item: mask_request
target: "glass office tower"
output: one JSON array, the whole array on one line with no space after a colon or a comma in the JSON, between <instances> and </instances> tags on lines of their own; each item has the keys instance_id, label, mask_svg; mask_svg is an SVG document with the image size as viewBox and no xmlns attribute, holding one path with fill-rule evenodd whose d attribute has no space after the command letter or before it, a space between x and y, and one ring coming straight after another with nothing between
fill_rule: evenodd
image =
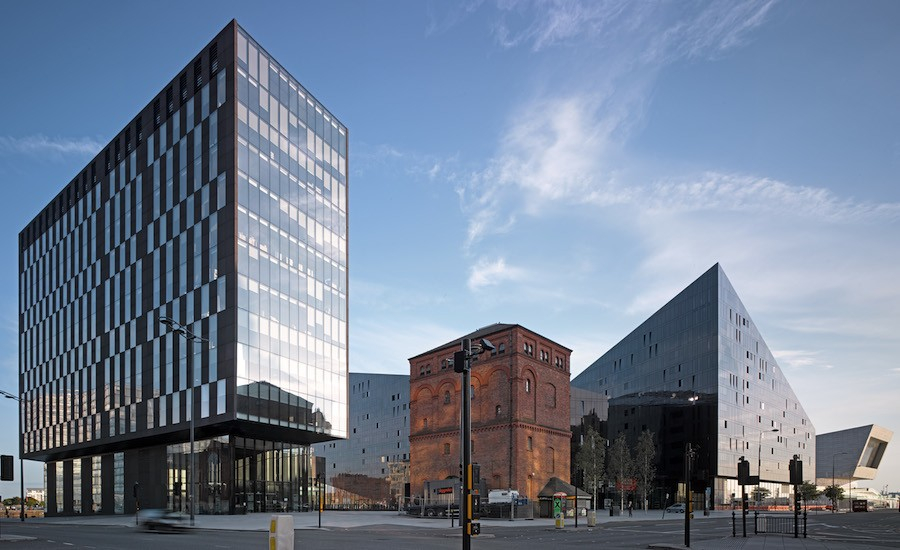
<instances>
[{"instance_id":1,"label":"glass office tower","mask_svg":"<svg viewBox=\"0 0 900 550\"><path fill-rule=\"evenodd\" d=\"M815 470L815 429L722 268L717 263L575 378L571 385L608 397L609 403L603 436L612 440L624 433L633 446L644 429L654 433L656 445L656 490L651 497L652 504L661 504L668 493L670 505L675 494L684 502L685 455L689 445L697 454L693 465L692 486L695 509L704 509L704 495L708 494L707 506L731 507L733 494L740 499L741 490L737 483L737 461L743 456L750 464L751 475L759 475L773 498L788 498L789 460L799 454L809 478Z\"/></svg>"},{"instance_id":2,"label":"glass office tower","mask_svg":"<svg viewBox=\"0 0 900 550\"><path fill-rule=\"evenodd\" d=\"M47 514L131 513L139 506L188 510L189 436L195 433L194 511L203 513L304 509L314 499L315 464L309 445L347 436L348 359L347 354L347 129L233 20L20 232L20 385L23 457L46 462ZM160 321L172 318L187 331L178 333Z\"/></svg>"}]
</instances>

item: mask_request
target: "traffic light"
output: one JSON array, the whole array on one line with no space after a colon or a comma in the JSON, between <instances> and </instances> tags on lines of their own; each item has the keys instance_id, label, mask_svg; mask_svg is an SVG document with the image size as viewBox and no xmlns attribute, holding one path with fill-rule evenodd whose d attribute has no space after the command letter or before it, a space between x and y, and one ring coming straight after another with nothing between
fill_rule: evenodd
<instances>
[{"instance_id":1,"label":"traffic light","mask_svg":"<svg viewBox=\"0 0 900 550\"><path fill-rule=\"evenodd\" d=\"M750 476L750 466L748 461L742 456L738 462L737 467L738 481L739 485L748 485Z\"/></svg>"},{"instance_id":2,"label":"traffic light","mask_svg":"<svg viewBox=\"0 0 900 550\"><path fill-rule=\"evenodd\" d=\"M5 481L14 481L14 457L11 455L0 455L0 480Z\"/></svg>"},{"instance_id":3,"label":"traffic light","mask_svg":"<svg viewBox=\"0 0 900 550\"><path fill-rule=\"evenodd\" d=\"M453 361L453 365L455 373L463 373L465 369L466 365L466 351L458 351L454 352Z\"/></svg>"},{"instance_id":4,"label":"traffic light","mask_svg":"<svg viewBox=\"0 0 900 550\"><path fill-rule=\"evenodd\" d=\"M791 459L789 464L790 480L790 484L796 486L803 484L803 465L802 460L799 459L799 456L795 455L793 459Z\"/></svg>"}]
</instances>

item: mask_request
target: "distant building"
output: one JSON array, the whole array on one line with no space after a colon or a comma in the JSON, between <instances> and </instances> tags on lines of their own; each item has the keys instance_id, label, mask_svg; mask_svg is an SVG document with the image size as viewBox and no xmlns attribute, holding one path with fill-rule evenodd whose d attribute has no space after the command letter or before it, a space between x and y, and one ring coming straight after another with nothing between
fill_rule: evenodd
<instances>
[{"instance_id":1,"label":"distant building","mask_svg":"<svg viewBox=\"0 0 900 550\"><path fill-rule=\"evenodd\" d=\"M19 233L19 384L22 457L46 463L47 515L134 513L138 494L141 506L210 513L304 509L317 500L310 444L346 437L348 373L347 129L286 70L233 20L158 90L148 90L148 102ZM108 78L110 69L102 59L83 59L96 83ZM189 442L192 420L196 439L192 462ZM70 95L60 94L57 99L77 111ZM134 40L154 36L134 26ZM38 86L52 86L54 77L50 71ZM166 317L176 320L183 328L161 324Z\"/></svg>"},{"instance_id":2,"label":"distant building","mask_svg":"<svg viewBox=\"0 0 900 550\"><path fill-rule=\"evenodd\" d=\"M313 449L316 456L324 458L329 489L327 506L340 508L396 506L402 497L409 478L409 375L351 373L349 399L349 439L316 444Z\"/></svg>"},{"instance_id":3,"label":"distant building","mask_svg":"<svg viewBox=\"0 0 900 550\"><path fill-rule=\"evenodd\" d=\"M571 350L541 335L515 324L493 324L465 336L472 339L487 338L496 348L494 352L482 354L472 365L471 383L472 417L472 460L480 464L482 477L490 488L513 488L533 500L552 476L568 480L571 442L569 384ZM410 482L412 495L422 494L424 480L435 480L460 475L460 421L461 375L454 372L450 359L461 347L458 339L410 359Z\"/></svg>"},{"instance_id":4,"label":"distant building","mask_svg":"<svg viewBox=\"0 0 900 550\"><path fill-rule=\"evenodd\" d=\"M662 505L666 494L684 501L685 454L689 444L696 452L691 483L695 507L702 510L704 492L709 491L709 505L730 506L733 495L741 495L737 480L737 461L743 456L750 464L751 475L759 475L773 497L788 496L789 460L799 454L807 471L815 471L816 440L814 427L722 268L717 263L640 325L574 379L571 385L608 397L608 417L599 421L610 441L624 433L633 447L641 432L648 429L655 435L657 484L650 497L651 504Z\"/></svg>"},{"instance_id":5,"label":"distant building","mask_svg":"<svg viewBox=\"0 0 900 550\"><path fill-rule=\"evenodd\" d=\"M824 486L850 484L854 481L874 479L887 447L893 436L892 431L877 425L868 425L817 435L816 440L816 462L815 477L817 485ZM813 477L807 474L808 480Z\"/></svg>"},{"instance_id":6,"label":"distant building","mask_svg":"<svg viewBox=\"0 0 900 550\"><path fill-rule=\"evenodd\" d=\"M42 488L26 488L26 498L32 498L39 502L44 502L46 499L46 491Z\"/></svg>"}]
</instances>

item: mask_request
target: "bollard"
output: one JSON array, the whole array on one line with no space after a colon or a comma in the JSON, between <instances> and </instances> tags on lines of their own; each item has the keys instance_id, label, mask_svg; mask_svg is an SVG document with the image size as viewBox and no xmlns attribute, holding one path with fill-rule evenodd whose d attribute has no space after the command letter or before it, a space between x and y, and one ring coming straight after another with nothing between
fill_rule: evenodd
<instances>
[{"instance_id":1,"label":"bollard","mask_svg":"<svg viewBox=\"0 0 900 550\"><path fill-rule=\"evenodd\" d=\"M590 527L595 527L596 525L597 520L596 511L594 510L589 510L587 513L587 526Z\"/></svg>"},{"instance_id":2,"label":"bollard","mask_svg":"<svg viewBox=\"0 0 900 550\"><path fill-rule=\"evenodd\" d=\"M273 515L270 522L269 537L269 550L292 550L294 547L294 536L293 515Z\"/></svg>"},{"instance_id":3,"label":"bollard","mask_svg":"<svg viewBox=\"0 0 900 550\"><path fill-rule=\"evenodd\" d=\"M736 538L736 515L734 511L732 511L732 536Z\"/></svg>"},{"instance_id":4,"label":"bollard","mask_svg":"<svg viewBox=\"0 0 900 550\"><path fill-rule=\"evenodd\" d=\"M563 529L564 527L564 517L562 513L558 513L556 516L555 523L555 528L558 529Z\"/></svg>"}]
</instances>

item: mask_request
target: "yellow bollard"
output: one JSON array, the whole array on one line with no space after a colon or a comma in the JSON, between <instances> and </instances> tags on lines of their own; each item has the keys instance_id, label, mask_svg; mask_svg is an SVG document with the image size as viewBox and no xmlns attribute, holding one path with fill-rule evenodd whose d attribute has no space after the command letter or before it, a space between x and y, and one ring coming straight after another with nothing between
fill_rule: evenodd
<instances>
[{"instance_id":1,"label":"yellow bollard","mask_svg":"<svg viewBox=\"0 0 900 550\"><path fill-rule=\"evenodd\" d=\"M293 516L289 515L273 515L270 522L269 537L269 550L292 550L294 547L294 537Z\"/></svg>"}]
</instances>

